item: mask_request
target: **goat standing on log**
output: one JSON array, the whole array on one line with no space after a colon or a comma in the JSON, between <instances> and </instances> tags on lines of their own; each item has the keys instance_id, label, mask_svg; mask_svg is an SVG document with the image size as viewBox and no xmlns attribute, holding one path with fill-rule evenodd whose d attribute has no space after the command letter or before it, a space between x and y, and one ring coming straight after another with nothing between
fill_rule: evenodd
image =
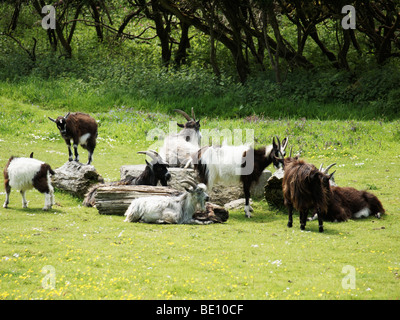
<instances>
[{"instance_id":1,"label":"goat standing on log","mask_svg":"<svg viewBox=\"0 0 400 320\"><path fill-rule=\"evenodd\" d=\"M219 148L214 146L201 148L197 153L197 159L193 159L194 167L197 171L201 182L207 185L208 190L210 190L217 181L229 184L242 182L245 198L245 213L246 217L250 218L252 209L250 205L250 189L253 183L258 181L264 169L272 163L277 169L281 163L277 159L283 159L288 142L288 138L283 139L282 144L277 136L277 144L274 137L272 144L258 149L254 149L247 145L237 146L233 146L223 145Z\"/></svg>"},{"instance_id":2,"label":"goat standing on log","mask_svg":"<svg viewBox=\"0 0 400 320\"><path fill-rule=\"evenodd\" d=\"M292 227L293 221L293 208L299 211L300 215L300 226L301 230L305 230L308 212L311 208L317 211L319 224L319 232L323 232L323 217L325 217L327 213L330 200L330 191L329 180L333 174L327 175L320 171L313 165L296 158L289 157L284 159L284 175L282 183L282 187L285 205L288 209L289 215L287 227Z\"/></svg>"},{"instance_id":3,"label":"goat standing on log","mask_svg":"<svg viewBox=\"0 0 400 320\"><path fill-rule=\"evenodd\" d=\"M181 182L191 186L191 188L184 188L187 190L183 194L176 196L153 196L138 198L132 201L125 213L126 218L124 222L140 222L162 224L208 224L212 221L203 221L192 218L198 205L203 212L205 209L205 203L209 198L206 192L206 186L203 184L196 184L196 182L192 180L186 180Z\"/></svg>"},{"instance_id":4,"label":"goat standing on log","mask_svg":"<svg viewBox=\"0 0 400 320\"><path fill-rule=\"evenodd\" d=\"M11 192L11 188L19 189L22 196L22 204L23 208L26 208L28 203L25 196L26 191L33 188L37 189L40 192L45 194L45 204L42 210L50 210L54 202L54 190L51 184L51 179L50 175L54 175L55 173L51 168L49 164L43 162L33 158L32 159L33 153L30 158L16 157L11 157L8 162L4 170L4 181L6 193L6 198L3 207L7 209L9 202L9 197Z\"/></svg>"},{"instance_id":5,"label":"goat standing on log","mask_svg":"<svg viewBox=\"0 0 400 320\"><path fill-rule=\"evenodd\" d=\"M73 156L71 148L71 139L73 143L75 157L75 161L79 162L78 144L82 146L83 148L88 150L88 160L87 164L91 164L93 157L93 153L96 146L96 141L98 133L98 126L96 120L89 115L81 112L71 113L68 112L64 117L60 116L56 119L48 117L51 121L55 122L60 132L68 147L69 157L69 161L73 161Z\"/></svg>"},{"instance_id":6,"label":"goat standing on log","mask_svg":"<svg viewBox=\"0 0 400 320\"><path fill-rule=\"evenodd\" d=\"M119 181L100 184L97 184L90 188L86 194L83 203L84 206L95 206L95 199L97 192L98 186L111 185L145 185L156 186L159 181L162 186L167 186L168 181L171 179L171 175L168 170L168 163L165 162L157 152L153 150L147 151L140 151L136 153L141 154L145 154L151 157L153 159L150 163L145 159L146 166L143 172L137 177L127 177L126 179Z\"/></svg>"},{"instance_id":7,"label":"goat standing on log","mask_svg":"<svg viewBox=\"0 0 400 320\"><path fill-rule=\"evenodd\" d=\"M180 167L185 165L191 158L191 154L198 151L200 147L201 140L200 125L200 120L196 120L193 109L192 107L192 117L183 111L179 109L174 109L174 111L180 113L188 121L184 124L176 124L183 129L177 134L170 135L165 138L163 146L160 149L160 153L163 158L169 163L171 167Z\"/></svg>"}]
</instances>

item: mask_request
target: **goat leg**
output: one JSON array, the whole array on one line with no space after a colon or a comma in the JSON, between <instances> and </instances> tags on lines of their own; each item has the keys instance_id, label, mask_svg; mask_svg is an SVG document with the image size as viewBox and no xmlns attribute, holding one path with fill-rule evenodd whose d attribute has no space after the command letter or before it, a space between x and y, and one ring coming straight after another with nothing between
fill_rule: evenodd
<instances>
[{"instance_id":1,"label":"goat leg","mask_svg":"<svg viewBox=\"0 0 400 320\"><path fill-rule=\"evenodd\" d=\"M74 161L79 162L78 146L79 145L75 143L73 144L75 157Z\"/></svg>"},{"instance_id":2,"label":"goat leg","mask_svg":"<svg viewBox=\"0 0 400 320\"><path fill-rule=\"evenodd\" d=\"M71 148L71 142L69 140L65 140L68 147L69 161L72 161L73 159L73 154Z\"/></svg>"},{"instance_id":3,"label":"goat leg","mask_svg":"<svg viewBox=\"0 0 400 320\"><path fill-rule=\"evenodd\" d=\"M293 208L292 204L288 204L287 207L288 205L288 221L287 225L290 229L292 227L293 223Z\"/></svg>"},{"instance_id":4,"label":"goat leg","mask_svg":"<svg viewBox=\"0 0 400 320\"><path fill-rule=\"evenodd\" d=\"M301 210L300 213L300 228L301 230L305 230L306 222L307 222L308 210Z\"/></svg>"},{"instance_id":5,"label":"goat leg","mask_svg":"<svg viewBox=\"0 0 400 320\"><path fill-rule=\"evenodd\" d=\"M251 214L250 212L254 211L253 210L250 205L250 186L248 183L244 183L243 186L245 197L245 206L244 211L245 209L245 215L247 218L251 218Z\"/></svg>"},{"instance_id":6,"label":"goat leg","mask_svg":"<svg viewBox=\"0 0 400 320\"><path fill-rule=\"evenodd\" d=\"M3 208L7 208L9 203L9 198L11 190L11 187L9 186L9 182L10 181L6 180L5 185L6 194L6 198L4 204L3 203Z\"/></svg>"},{"instance_id":7,"label":"goat leg","mask_svg":"<svg viewBox=\"0 0 400 320\"><path fill-rule=\"evenodd\" d=\"M323 223L322 214L320 210L318 210L318 218L319 228L319 232L323 232L324 231L323 227Z\"/></svg>"}]
</instances>

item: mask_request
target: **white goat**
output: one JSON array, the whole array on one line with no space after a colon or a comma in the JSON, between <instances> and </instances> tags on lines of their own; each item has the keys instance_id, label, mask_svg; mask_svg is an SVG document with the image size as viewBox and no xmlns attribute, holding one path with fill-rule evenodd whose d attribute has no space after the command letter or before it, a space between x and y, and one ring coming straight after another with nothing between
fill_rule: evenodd
<instances>
[{"instance_id":1,"label":"white goat","mask_svg":"<svg viewBox=\"0 0 400 320\"><path fill-rule=\"evenodd\" d=\"M22 204L23 208L26 208L28 203L25 197L25 192L30 189L35 188L40 192L45 194L45 204L42 210L50 210L54 202L54 191L51 182L51 175L55 174L55 173L48 164L33 158L23 158L11 157L8 162L4 170L4 181L6 193L6 199L3 206L4 208L8 207L11 188L19 189L22 196Z\"/></svg>"},{"instance_id":2,"label":"white goat","mask_svg":"<svg viewBox=\"0 0 400 320\"><path fill-rule=\"evenodd\" d=\"M200 146L201 140L200 125L200 121L195 119L193 108L192 109L192 117L183 111L179 109L174 109L174 111L179 113L184 116L187 121L185 124L176 124L183 129L177 134L170 135L165 138L163 146L159 149L161 157L167 161L171 167L178 167L183 166L188 163L191 158L191 154L197 152Z\"/></svg>"},{"instance_id":3,"label":"white goat","mask_svg":"<svg viewBox=\"0 0 400 320\"><path fill-rule=\"evenodd\" d=\"M125 213L126 218L124 222L139 222L161 224L208 224L212 222L208 221L202 221L193 219L193 215L195 212L197 207L199 206L201 210L205 210L205 203L209 198L206 192L206 186L203 184L197 184L192 180L181 181L190 185L191 189L185 188L186 192L177 196L156 196L144 197L133 200L129 207Z\"/></svg>"}]
</instances>

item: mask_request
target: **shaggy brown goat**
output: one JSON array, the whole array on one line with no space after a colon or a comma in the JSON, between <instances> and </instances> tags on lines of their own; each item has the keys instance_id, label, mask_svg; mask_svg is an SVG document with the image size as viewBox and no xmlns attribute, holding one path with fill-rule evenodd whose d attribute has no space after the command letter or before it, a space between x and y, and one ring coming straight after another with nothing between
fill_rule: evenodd
<instances>
[{"instance_id":1,"label":"shaggy brown goat","mask_svg":"<svg viewBox=\"0 0 400 320\"><path fill-rule=\"evenodd\" d=\"M385 211L379 199L374 195L366 191L361 191L351 187L339 187L331 186L331 195L327 213L323 220L341 222L350 219L355 219L372 215L378 218L385 213Z\"/></svg>"},{"instance_id":2,"label":"shaggy brown goat","mask_svg":"<svg viewBox=\"0 0 400 320\"><path fill-rule=\"evenodd\" d=\"M300 225L301 230L305 230L307 219L309 209L314 209L318 212L319 232L323 232L323 218L326 214L328 209L330 194L329 180L331 176L326 175L318 170L314 165L306 163L302 160L290 157L284 159L284 175L282 185L285 206L287 207L289 212L288 227L292 227L293 221L293 208L299 211L300 215Z\"/></svg>"}]
</instances>

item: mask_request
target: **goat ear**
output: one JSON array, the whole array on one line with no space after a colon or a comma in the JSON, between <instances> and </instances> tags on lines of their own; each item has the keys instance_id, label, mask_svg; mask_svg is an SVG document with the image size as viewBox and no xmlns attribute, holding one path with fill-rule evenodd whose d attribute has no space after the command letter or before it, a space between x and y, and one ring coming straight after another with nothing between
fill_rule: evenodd
<instances>
[{"instance_id":1,"label":"goat ear","mask_svg":"<svg viewBox=\"0 0 400 320\"><path fill-rule=\"evenodd\" d=\"M150 167L152 170L153 167L154 166L145 159L146 165Z\"/></svg>"},{"instance_id":2,"label":"goat ear","mask_svg":"<svg viewBox=\"0 0 400 320\"><path fill-rule=\"evenodd\" d=\"M182 124L177 123L177 124L179 127L184 128L184 125Z\"/></svg>"},{"instance_id":3,"label":"goat ear","mask_svg":"<svg viewBox=\"0 0 400 320\"><path fill-rule=\"evenodd\" d=\"M285 137L282 142L282 148L281 146L282 150L285 150L288 144L288 137Z\"/></svg>"},{"instance_id":4,"label":"goat ear","mask_svg":"<svg viewBox=\"0 0 400 320\"><path fill-rule=\"evenodd\" d=\"M335 171L331 173L328 177L329 177L329 180L332 178L336 171L335 169Z\"/></svg>"},{"instance_id":5,"label":"goat ear","mask_svg":"<svg viewBox=\"0 0 400 320\"><path fill-rule=\"evenodd\" d=\"M56 120L50 117L48 117L48 119L56 123Z\"/></svg>"},{"instance_id":6,"label":"goat ear","mask_svg":"<svg viewBox=\"0 0 400 320\"><path fill-rule=\"evenodd\" d=\"M30 157L31 158L33 158L33 152L31 152Z\"/></svg>"}]
</instances>

